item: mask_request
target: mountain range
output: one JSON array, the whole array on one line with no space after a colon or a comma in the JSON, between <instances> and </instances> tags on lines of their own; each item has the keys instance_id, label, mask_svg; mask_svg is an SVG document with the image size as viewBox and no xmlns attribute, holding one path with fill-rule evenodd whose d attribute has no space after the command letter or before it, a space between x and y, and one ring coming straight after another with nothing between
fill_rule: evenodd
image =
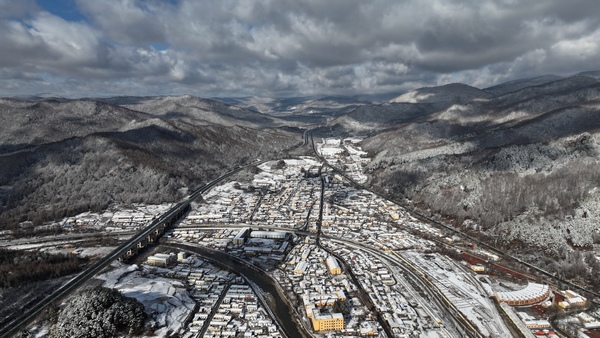
<instances>
[{"instance_id":1,"label":"mountain range","mask_svg":"<svg viewBox=\"0 0 600 338\"><path fill-rule=\"evenodd\" d=\"M217 175L223 169L255 159L290 155L288 151L300 143L303 129L312 129L315 137L365 136L362 146L373 160L368 166L369 185L435 217L442 218L508 248L519 247L541 249L556 257L564 255L564 247L590 248L600 242L600 194L597 189L600 176L596 170L600 156L600 71L591 71L565 77L550 75L512 81L481 89L459 83L423 88L395 95L353 97L333 96L285 98L226 98L206 99L190 96L128 97L69 99L48 95L0 99L0 121L4 127L0 139L0 226L13 229L21 221L30 220L38 223L85 210L100 210L113 203L177 201L191 188Z\"/></svg>"}]
</instances>

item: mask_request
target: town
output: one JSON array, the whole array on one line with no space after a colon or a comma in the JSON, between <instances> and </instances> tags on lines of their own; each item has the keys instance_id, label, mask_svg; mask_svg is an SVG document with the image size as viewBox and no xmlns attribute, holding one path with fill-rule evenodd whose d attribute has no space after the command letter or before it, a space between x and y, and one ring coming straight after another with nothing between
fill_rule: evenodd
<instances>
[{"instance_id":1,"label":"town","mask_svg":"<svg viewBox=\"0 0 600 338\"><path fill-rule=\"evenodd\" d=\"M252 280L252 276L219 267L219 262L209 262L210 252L219 252L258 269L272 280L280 297L289 303L294 320L310 335L316 337L354 336L435 337L473 336L490 337L522 336L527 337L600 337L600 313L590 310L590 301L577 292L545 283L523 271L518 272L495 254L466 241L453 233L420 220L395 203L357 186L367 180L362 170L369 160L359 148L360 139L328 139L314 145L323 159L309 156L263 162L253 169L253 175L237 175L206 193L177 224L165 233L154 253L146 257L140 268L188 291L187 296L164 293L179 300L186 310L175 315L158 315L166 308L156 308L157 328L165 327L185 337L285 337L286 333L277 322L281 319L269 309L272 302ZM60 224L66 229L89 227L108 233L133 231L169 206L137 206L101 214L85 214L65 220ZM174 245L191 245L205 254L175 250ZM146 294L145 283L141 281L135 294ZM343 172L335 171L323 164L323 160ZM85 248L73 250L74 254L85 254ZM127 286L115 284L127 293Z\"/></svg>"}]
</instances>

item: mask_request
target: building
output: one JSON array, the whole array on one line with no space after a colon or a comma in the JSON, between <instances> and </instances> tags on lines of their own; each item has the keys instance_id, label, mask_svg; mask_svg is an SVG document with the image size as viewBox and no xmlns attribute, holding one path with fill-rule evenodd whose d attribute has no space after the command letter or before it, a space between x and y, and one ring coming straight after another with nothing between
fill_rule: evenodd
<instances>
[{"instance_id":1,"label":"building","mask_svg":"<svg viewBox=\"0 0 600 338\"><path fill-rule=\"evenodd\" d=\"M485 266L479 264L475 265L473 265L469 264L469 268L473 271L479 273L484 273L485 271Z\"/></svg>"},{"instance_id":2,"label":"building","mask_svg":"<svg viewBox=\"0 0 600 338\"><path fill-rule=\"evenodd\" d=\"M303 260L299 262L294 269L294 274L299 275L303 275L305 272L308 266L308 265L307 261Z\"/></svg>"},{"instance_id":3,"label":"building","mask_svg":"<svg viewBox=\"0 0 600 338\"><path fill-rule=\"evenodd\" d=\"M147 264L151 265L162 266L166 267L167 266L173 264L177 261L177 256L174 254L170 254L158 253L147 258Z\"/></svg>"},{"instance_id":4,"label":"building","mask_svg":"<svg viewBox=\"0 0 600 338\"><path fill-rule=\"evenodd\" d=\"M341 274L341 269L337 261L333 256L329 256L326 261L326 264L328 268L330 273L333 275L337 275Z\"/></svg>"},{"instance_id":5,"label":"building","mask_svg":"<svg viewBox=\"0 0 600 338\"><path fill-rule=\"evenodd\" d=\"M506 292L498 292L495 296L498 301L505 303L512 306L518 306L529 305L537 303L542 301L548 297L550 293L548 285L539 284L535 283L530 283L524 288L519 290Z\"/></svg>"},{"instance_id":6,"label":"building","mask_svg":"<svg viewBox=\"0 0 600 338\"><path fill-rule=\"evenodd\" d=\"M279 248L274 251L278 254L283 254L288 250L289 246L289 242L285 241L287 242L283 242Z\"/></svg>"},{"instance_id":7,"label":"building","mask_svg":"<svg viewBox=\"0 0 600 338\"><path fill-rule=\"evenodd\" d=\"M276 231L256 231L256 230L250 232L250 237L253 238L277 239L284 239L288 236L288 232Z\"/></svg>"},{"instance_id":8,"label":"building","mask_svg":"<svg viewBox=\"0 0 600 338\"><path fill-rule=\"evenodd\" d=\"M244 254L248 255L265 254L271 254L273 250L271 247L261 247L251 246L248 246L244 247Z\"/></svg>"},{"instance_id":9,"label":"building","mask_svg":"<svg viewBox=\"0 0 600 338\"><path fill-rule=\"evenodd\" d=\"M344 329L344 319L342 313L324 314L313 313L312 323L313 325L313 329L317 332L325 331L342 330ZM318 313L318 310L313 311Z\"/></svg>"},{"instance_id":10,"label":"building","mask_svg":"<svg viewBox=\"0 0 600 338\"><path fill-rule=\"evenodd\" d=\"M534 317L524 312L518 312L517 314L521 319L525 325L528 329L545 329L552 328L550 324L547 320L543 320L537 319Z\"/></svg>"},{"instance_id":11,"label":"building","mask_svg":"<svg viewBox=\"0 0 600 338\"><path fill-rule=\"evenodd\" d=\"M236 245L243 245L246 238L251 230L250 228L246 227L241 229L240 230L236 235L233 240L233 244Z\"/></svg>"},{"instance_id":12,"label":"building","mask_svg":"<svg viewBox=\"0 0 600 338\"><path fill-rule=\"evenodd\" d=\"M586 298L571 290L556 293L555 300L560 308L584 307L586 306L587 299Z\"/></svg>"}]
</instances>

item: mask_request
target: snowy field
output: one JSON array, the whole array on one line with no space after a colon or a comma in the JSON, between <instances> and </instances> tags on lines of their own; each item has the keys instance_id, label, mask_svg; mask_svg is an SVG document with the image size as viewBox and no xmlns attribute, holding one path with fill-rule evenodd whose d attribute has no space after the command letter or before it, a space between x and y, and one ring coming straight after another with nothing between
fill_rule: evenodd
<instances>
[{"instance_id":1,"label":"snowy field","mask_svg":"<svg viewBox=\"0 0 600 338\"><path fill-rule=\"evenodd\" d=\"M185 284L178 280L160 276L161 271L144 265L140 266L115 263L116 269L96 277L104 281L103 286L111 288L115 288L121 291L125 296L134 298L144 304L147 313L152 319L152 324L156 329L153 336L158 337L165 337L171 332L180 332L185 321L191 313L195 305L195 301L190 297ZM171 270L162 269L165 273Z\"/></svg>"}]
</instances>

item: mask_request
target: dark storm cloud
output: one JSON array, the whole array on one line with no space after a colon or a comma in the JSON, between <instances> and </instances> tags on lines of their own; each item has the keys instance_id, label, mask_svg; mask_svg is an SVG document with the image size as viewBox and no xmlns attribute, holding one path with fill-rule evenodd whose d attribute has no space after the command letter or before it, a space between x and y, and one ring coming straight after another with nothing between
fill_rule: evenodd
<instances>
[{"instance_id":1,"label":"dark storm cloud","mask_svg":"<svg viewBox=\"0 0 600 338\"><path fill-rule=\"evenodd\" d=\"M74 22L55 16L31 2L15 5L5 0L0 0L0 9L12 14L0 16L0 44L0 73L5 79L11 73L24 90L32 90L36 83L57 83L65 95L91 95L95 93L142 94L192 93L203 96L218 95L292 95L369 93L406 90L414 87L460 81L481 87L518 77L550 73L565 74L599 68L600 19L595 16L595 1L459 0L410 1L380 0L363 1L355 0L216 0L167 2L157 0L75 1L85 20ZM46 74L43 80L23 85L32 74ZM10 90L3 86L7 94L18 90L19 86L11 83Z\"/></svg>"}]
</instances>

